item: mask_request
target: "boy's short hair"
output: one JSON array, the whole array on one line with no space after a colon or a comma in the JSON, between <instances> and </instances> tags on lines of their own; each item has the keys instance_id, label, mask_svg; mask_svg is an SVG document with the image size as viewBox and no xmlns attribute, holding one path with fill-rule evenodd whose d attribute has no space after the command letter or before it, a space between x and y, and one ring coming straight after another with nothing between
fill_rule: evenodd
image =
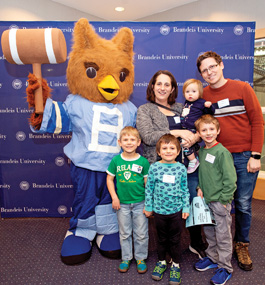
<instances>
[{"instance_id":1,"label":"boy's short hair","mask_svg":"<svg viewBox=\"0 0 265 285\"><path fill-rule=\"evenodd\" d=\"M199 98L202 98L203 96L203 86L201 81L196 79L189 79L185 81L183 87L183 94L185 97L184 93L185 95L185 91L189 85L194 83L197 84L199 91Z\"/></svg>"},{"instance_id":2,"label":"boy's short hair","mask_svg":"<svg viewBox=\"0 0 265 285\"><path fill-rule=\"evenodd\" d=\"M211 124L211 123L215 125L217 129L218 132L220 128L220 125L218 119L213 116L209 114L205 114L195 121L195 127L198 132L199 132L200 128L200 125L203 123L207 124Z\"/></svg>"},{"instance_id":3,"label":"boy's short hair","mask_svg":"<svg viewBox=\"0 0 265 285\"><path fill-rule=\"evenodd\" d=\"M216 63L220 64L222 61L222 59L220 55L215 52L211 51L208 51L204 53L197 58L197 67L200 74L201 74L201 70L200 69L201 63L204 59L211 58L215 59Z\"/></svg>"},{"instance_id":4,"label":"boy's short hair","mask_svg":"<svg viewBox=\"0 0 265 285\"><path fill-rule=\"evenodd\" d=\"M131 126L127 126L123 128L120 133L119 138L121 141L122 137L122 136L126 135L130 135L135 136L139 141L140 139L140 135L137 129Z\"/></svg>"},{"instance_id":5,"label":"boy's short hair","mask_svg":"<svg viewBox=\"0 0 265 285\"><path fill-rule=\"evenodd\" d=\"M161 137L160 138L157 143L156 146L156 152L158 153L160 152L161 144L163 143L167 144L171 143L175 145L178 151L180 151L181 147L179 141L174 135L170 134L166 134Z\"/></svg>"}]
</instances>

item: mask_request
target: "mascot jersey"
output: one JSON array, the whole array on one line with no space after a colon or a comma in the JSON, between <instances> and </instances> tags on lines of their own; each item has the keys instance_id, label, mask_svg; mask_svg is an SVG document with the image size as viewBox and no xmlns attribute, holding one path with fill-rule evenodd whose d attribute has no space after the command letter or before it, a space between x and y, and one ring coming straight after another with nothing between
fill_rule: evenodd
<instances>
[{"instance_id":1,"label":"mascot jersey","mask_svg":"<svg viewBox=\"0 0 265 285\"><path fill-rule=\"evenodd\" d=\"M121 104L101 103L92 102L78 95L69 95L64 103L51 101L53 100L47 98L42 124L39 132L58 133L67 133L72 132L72 140L64 147L64 151L67 156L76 166L92 170L105 172L107 169L112 158L120 152L120 148L118 144L118 137L122 128L126 126L135 126L136 114L137 108L129 101Z\"/></svg>"},{"instance_id":2,"label":"mascot jersey","mask_svg":"<svg viewBox=\"0 0 265 285\"><path fill-rule=\"evenodd\" d=\"M64 152L72 160L71 169L72 182L74 186L75 196L73 204L73 210L74 214L70 222L70 230L77 236L84 237L92 241L96 234L111 234L118 231L118 225L116 221L116 215L113 211L111 203L111 198L106 186L106 171L112 158L120 152L120 148L118 144L118 139L121 129L126 126L135 126L136 114L137 108L129 101L121 104L101 103L92 102L78 95L69 95L64 103L54 101L49 98L46 103L41 128L36 132L61 133L67 133L72 132L72 139L64 148Z\"/></svg>"}]
</instances>

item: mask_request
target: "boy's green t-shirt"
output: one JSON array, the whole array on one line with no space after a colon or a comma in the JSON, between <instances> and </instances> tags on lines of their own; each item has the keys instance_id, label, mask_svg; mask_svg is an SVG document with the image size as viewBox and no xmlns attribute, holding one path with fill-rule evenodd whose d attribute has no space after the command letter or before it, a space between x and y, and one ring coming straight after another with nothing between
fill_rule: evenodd
<instances>
[{"instance_id":1,"label":"boy's green t-shirt","mask_svg":"<svg viewBox=\"0 0 265 285\"><path fill-rule=\"evenodd\" d=\"M136 158L132 160L128 160L124 158L122 154L116 156L112 159L107 171L108 174L116 177L116 181L117 195L121 203L127 204L134 203L142 202L145 198L145 192L144 177L147 177L149 169L149 163L147 159L140 155Z\"/></svg>"}]
</instances>

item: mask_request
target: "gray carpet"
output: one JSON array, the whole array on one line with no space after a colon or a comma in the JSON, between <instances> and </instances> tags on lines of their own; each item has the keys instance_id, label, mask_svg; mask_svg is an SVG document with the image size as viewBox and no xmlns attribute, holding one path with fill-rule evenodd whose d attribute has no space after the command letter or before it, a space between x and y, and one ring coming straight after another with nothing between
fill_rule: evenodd
<instances>
[{"instance_id":1,"label":"gray carpet","mask_svg":"<svg viewBox=\"0 0 265 285\"><path fill-rule=\"evenodd\" d=\"M119 264L120 260L112 260L102 257L94 245L92 255L89 261L81 265L73 266L68 266L63 264L60 259L60 250L63 239L69 224L69 219L59 218L18 218L16 219L2 219L0 222L0 284L35 284L102 284L106 285L111 284L120 285L131 284L135 285L140 284L168 284L169 276L169 268L165 273L164 278L158 282L152 280L151 273L157 260L156 249L156 237L154 227L154 222L151 218L149 225L150 229L149 256L147 261L148 269L147 274L138 274L136 270L136 264L134 261L127 273L119 273L117 269ZM254 267L253 271L247 272L243 271L238 267L234 255L232 262L234 270L233 277L226 283L232 285L244 285L265 284L265 210L265 201L257 200L253 199L253 215L251 233L251 242L250 251ZM181 264L182 284L194 285L199 284L210 284L209 280L214 275L214 268L202 273L197 271L192 267L197 260L196 256L188 250L189 238L187 230L185 229L182 236L183 254L183 260Z\"/></svg>"}]
</instances>

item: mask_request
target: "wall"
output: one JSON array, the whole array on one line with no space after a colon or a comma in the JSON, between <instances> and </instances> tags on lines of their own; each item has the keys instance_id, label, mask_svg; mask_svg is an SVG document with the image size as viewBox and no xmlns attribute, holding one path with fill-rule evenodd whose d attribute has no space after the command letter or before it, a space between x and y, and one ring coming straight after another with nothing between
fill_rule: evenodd
<instances>
[{"instance_id":1,"label":"wall","mask_svg":"<svg viewBox=\"0 0 265 285\"><path fill-rule=\"evenodd\" d=\"M234 0L200 0L195 2L161 13L148 17L143 18L137 20L142 21L229 21L233 22L240 21L256 21L256 29L264 28L265 26L264 8L265 8L264 0L254 0L250 1Z\"/></svg>"},{"instance_id":2,"label":"wall","mask_svg":"<svg viewBox=\"0 0 265 285\"><path fill-rule=\"evenodd\" d=\"M240 21L256 21L256 28L258 29L265 28L264 8L265 8L264 0L254 0L250 1L234 0L201 0L151 16L139 19L136 21L229 21L233 22ZM1 0L0 11L0 20L5 21L43 21L49 20L72 21L78 20L79 18L84 17L91 21L102 21L103 19L72 9L49 0Z\"/></svg>"},{"instance_id":3,"label":"wall","mask_svg":"<svg viewBox=\"0 0 265 285\"><path fill-rule=\"evenodd\" d=\"M102 21L103 19L88 14L54 2L49 0L1 0L0 7L0 20L3 21L54 21L58 20L63 21L75 21L83 17L87 18L90 21Z\"/></svg>"}]
</instances>

